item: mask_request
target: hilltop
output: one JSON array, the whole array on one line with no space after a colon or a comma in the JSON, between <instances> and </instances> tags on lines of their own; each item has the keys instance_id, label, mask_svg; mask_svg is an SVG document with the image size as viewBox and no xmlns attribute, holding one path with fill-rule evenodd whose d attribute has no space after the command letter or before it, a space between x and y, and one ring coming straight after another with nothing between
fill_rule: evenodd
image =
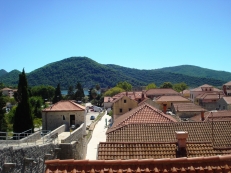
<instances>
[{"instance_id":1,"label":"hilltop","mask_svg":"<svg viewBox=\"0 0 231 173\"><path fill-rule=\"evenodd\" d=\"M89 58L85 57L70 57L57 62L53 62L35 70L27 74L28 82L30 86L43 85L50 85L56 87L59 82L62 88L66 89L73 84L74 87L79 80L85 88L89 88L93 86L98 83L103 87L112 87L116 85L119 81L126 81L130 83L134 86L144 86L150 83L154 82L158 86L165 82L177 83L184 82L190 86L190 87L194 87L205 84L213 85L218 87L231 80L231 73L227 72L201 68L201 67L186 65L172 67L168 67L160 69L146 70L142 70L131 68L129 68L111 64L104 65L97 62ZM10 85L15 86L18 82L18 74L21 72L17 70L12 71L1 75L0 77L0 81L6 85Z\"/></svg>"}]
</instances>

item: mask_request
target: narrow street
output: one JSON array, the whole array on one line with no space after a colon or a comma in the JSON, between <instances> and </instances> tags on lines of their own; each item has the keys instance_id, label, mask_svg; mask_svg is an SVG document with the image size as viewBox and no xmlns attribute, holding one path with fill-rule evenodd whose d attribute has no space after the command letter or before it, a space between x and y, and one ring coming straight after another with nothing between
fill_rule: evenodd
<instances>
[{"instance_id":1,"label":"narrow street","mask_svg":"<svg viewBox=\"0 0 231 173\"><path fill-rule=\"evenodd\" d=\"M92 137L89 143L88 142L87 150L86 159L92 160L96 160L97 154L97 150L99 142L106 142L106 134L107 128L105 127L106 123L106 119L107 119L107 126L109 122L108 121L109 119L110 121L111 117L105 113L105 114L101 119L96 125L93 132Z\"/></svg>"}]
</instances>

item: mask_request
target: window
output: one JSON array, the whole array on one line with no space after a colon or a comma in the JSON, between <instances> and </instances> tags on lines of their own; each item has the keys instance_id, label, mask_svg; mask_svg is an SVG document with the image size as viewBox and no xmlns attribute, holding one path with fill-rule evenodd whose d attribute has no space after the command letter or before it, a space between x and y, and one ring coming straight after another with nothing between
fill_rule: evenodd
<instances>
[{"instance_id":1,"label":"window","mask_svg":"<svg viewBox=\"0 0 231 173\"><path fill-rule=\"evenodd\" d=\"M126 103L126 100L124 100L124 103Z\"/></svg>"},{"instance_id":2,"label":"window","mask_svg":"<svg viewBox=\"0 0 231 173\"><path fill-rule=\"evenodd\" d=\"M131 109L132 108L129 108L129 112Z\"/></svg>"},{"instance_id":3,"label":"window","mask_svg":"<svg viewBox=\"0 0 231 173\"><path fill-rule=\"evenodd\" d=\"M65 116L64 115L62 116L63 120L65 120Z\"/></svg>"},{"instance_id":4,"label":"window","mask_svg":"<svg viewBox=\"0 0 231 173\"><path fill-rule=\"evenodd\" d=\"M225 106L223 106L223 110L225 110Z\"/></svg>"},{"instance_id":5,"label":"window","mask_svg":"<svg viewBox=\"0 0 231 173\"><path fill-rule=\"evenodd\" d=\"M120 109L120 113L122 113L122 109Z\"/></svg>"}]
</instances>

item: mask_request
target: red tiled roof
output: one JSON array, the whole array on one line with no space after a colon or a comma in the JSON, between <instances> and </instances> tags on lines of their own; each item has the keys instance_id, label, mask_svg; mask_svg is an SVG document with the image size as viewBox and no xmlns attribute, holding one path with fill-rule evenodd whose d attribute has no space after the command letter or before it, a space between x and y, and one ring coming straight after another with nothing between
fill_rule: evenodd
<instances>
[{"instance_id":1,"label":"red tiled roof","mask_svg":"<svg viewBox=\"0 0 231 173\"><path fill-rule=\"evenodd\" d=\"M186 144L186 148L187 149L182 152L178 150L176 142L167 143L153 142L140 143L134 142L100 142L98 146L98 152L97 156L98 156L97 160L116 160L120 159L124 160L133 159L151 159L149 158L158 159L168 158L187 157L198 157L205 156L224 155L231 154L231 148L226 150L224 150L213 148L213 146L211 142L203 143L188 143Z\"/></svg>"},{"instance_id":2,"label":"red tiled roof","mask_svg":"<svg viewBox=\"0 0 231 173\"><path fill-rule=\"evenodd\" d=\"M190 90L184 90L180 93L185 94L190 94Z\"/></svg>"},{"instance_id":3,"label":"red tiled roof","mask_svg":"<svg viewBox=\"0 0 231 173\"><path fill-rule=\"evenodd\" d=\"M225 95L222 93L219 94L215 92L211 92L207 93L200 94L195 98L200 99L219 99L223 97Z\"/></svg>"},{"instance_id":4,"label":"red tiled roof","mask_svg":"<svg viewBox=\"0 0 231 173\"><path fill-rule=\"evenodd\" d=\"M118 94L117 93L114 97L113 95L113 98L117 98L122 96L126 96L125 95L134 100L137 99L141 99L142 97L142 91L136 91L132 92L122 92Z\"/></svg>"},{"instance_id":5,"label":"red tiled roof","mask_svg":"<svg viewBox=\"0 0 231 173\"><path fill-rule=\"evenodd\" d=\"M13 90L14 89L8 88L4 88L0 90L3 91Z\"/></svg>"},{"instance_id":6,"label":"red tiled roof","mask_svg":"<svg viewBox=\"0 0 231 173\"><path fill-rule=\"evenodd\" d=\"M148 96L149 95L179 95L181 94L176 91L170 88L157 88L155 89L150 89L146 91L146 95Z\"/></svg>"},{"instance_id":7,"label":"red tiled roof","mask_svg":"<svg viewBox=\"0 0 231 173\"><path fill-rule=\"evenodd\" d=\"M152 100L150 98L146 98L137 105L139 106L143 104L146 103L147 100Z\"/></svg>"},{"instance_id":8,"label":"red tiled roof","mask_svg":"<svg viewBox=\"0 0 231 173\"><path fill-rule=\"evenodd\" d=\"M111 97L104 97L104 103L112 102L113 100L113 98Z\"/></svg>"},{"instance_id":9,"label":"red tiled roof","mask_svg":"<svg viewBox=\"0 0 231 173\"><path fill-rule=\"evenodd\" d=\"M228 97L223 97L224 101L228 104L231 104L231 97L230 96Z\"/></svg>"},{"instance_id":10,"label":"red tiled roof","mask_svg":"<svg viewBox=\"0 0 231 173\"><path fill-rule=\"evenodd\" d=\"M192 112L196 112L207 111L207 110L198 105L197 105L193 103L173 103L173 108L174 106L175 111L180 112L188 112L188 111Z\"/></svg>"},{"instance_id":11,"label":"red tiled roof","mask_svg":"<svg viewBox=\"0 0 231 173\"><path fill-rule=\"evenodd\" d=\"M163 112L157 109L146 103L141 104L143 105L137 107L126 113L117 118L113 124L111 128L109 128L107 132L110 132L116 129L128 124L139 123L164 123L177 122L174 118L169 115L164 114Z\"/></svg>"},{"instance_id":12,"label":"red tiled roof","mask_svg":"<svg viewBox=\"0 0 231 173\"><path fill-rule=\"evenodd\" d=\"M228 82L223 85L231 85L231 81Z\"/></svg>"},{"instance_id":13,"label":"red tiled roof","mask_svg":"<svg viewBox=\"0 0 231 173\"><path fill-rule=\"evenodd\" d=\"M231 121L231 110L224 110L220 111L213 111L212 113L210 112L205 112L204 115L205 120L204 121ZM198 115L191 117L190 120L198 122L201 122L202 121L201 118L201 114L198 114Z\"/></svg>"},{"instance_id":14,"label":"red tiled roof","mask_svg":"<svg viewBox=\"0 0 231 173\"><path fill-rule=\"evenodd\" d=\"M214 140L213 147L220 147L227 148L231 147L231 121L217 121L215 122L186 122L164 123L157 123L129 124L115 130L107 133L107 142L172 142L176 141L174 131L188 131L188 137L187 142L211 142Z\"/></svg>"},{"instance_id":15,"label":"red tiled roof","mask_svg":"<svg viewBox=\"0 0 231 173\"><path fill-rule=\"evenodd\" d=\"M43 112L49 111L47 112L62 111L81 111L85 110L85 107L74 102L75 101L67 100L64 100L60 101L56 103L48 108L43 109Z\"/></svg>"},{"instance_id":16,"label":"red tiled roof","mask_svg":"<svg viewBox=\"0 0 231 173\"><path fill-rule=\"evenodd\" d=\"M213 91L217 91L221 92L222 90L216 88L210 85L205 84L203 85L198 87L190 90L191 91L202 91L202 88L213 88Z\"/></svg>"},{"instance_id":17,"label":"red tiled roof","mask_svg":"<svg viewBox=\"0 0 231 173\"><path fill-rule=\"evenodd\" d=\"M46 168L45 173L56 173L60 172L67 173L214 173L218 172L223 173L227 173L231 171L231 155L225 155L223 156L200 157L192 158L177 158L169 159L171 158L161 159L148 159L116 160L76 160L72 159L68 160L58 160L60 159L52 160L45 160Z\"/></svg>"},{"instance_id":18,"label":"red tiled roof","mask_svg":"<svg viewBox=\"0 0 231 173\"><path fill-rule=\"evenodd\" d=\"M165 102L174 102L174 101L176 102L179 101L177 102L182 101L188 101L189 103L189 100L184 97L177 95L173 96L161 96L156 99L156 101Z\"/></svg>"}]
</instances>

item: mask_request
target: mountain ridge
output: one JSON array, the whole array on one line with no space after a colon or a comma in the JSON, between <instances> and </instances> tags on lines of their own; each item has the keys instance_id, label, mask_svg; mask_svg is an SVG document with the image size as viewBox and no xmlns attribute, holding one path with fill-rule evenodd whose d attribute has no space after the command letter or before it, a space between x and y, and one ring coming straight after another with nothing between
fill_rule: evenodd
<instances>
[{"instance_id":1,"label":"mountain ridge","mask_svg":"<svg viewBox=\"0 0 231 173\"><path fill-rule=\"evenodd\" d=\"M27 74L28 83L30 86L43 85L50 85L56 87L59 82L62 88L67 89L70 85L75 86L78 81L82 83L83 86L89 88L93 86L98 83L103 87L111 87L115 86L118 82L126 80L134 86L144 86L150 83L154 83L158 86L165 82L177 83L184 82L191 87L199 86L206 83L215 86L221 86L225 83L231 80L231 73L223 71L218 71L199 67L190 65L185 65L169 67L165 67L160 69L147 70L143 69L130 68L112 64L101 64L87 57L71 57L58 61L49 63L44 66L34 70ZM14 70L10 72L1 76L0 77L0 81L7 85L17 85L19 71Z\"/></svg>"}]
</instances>

